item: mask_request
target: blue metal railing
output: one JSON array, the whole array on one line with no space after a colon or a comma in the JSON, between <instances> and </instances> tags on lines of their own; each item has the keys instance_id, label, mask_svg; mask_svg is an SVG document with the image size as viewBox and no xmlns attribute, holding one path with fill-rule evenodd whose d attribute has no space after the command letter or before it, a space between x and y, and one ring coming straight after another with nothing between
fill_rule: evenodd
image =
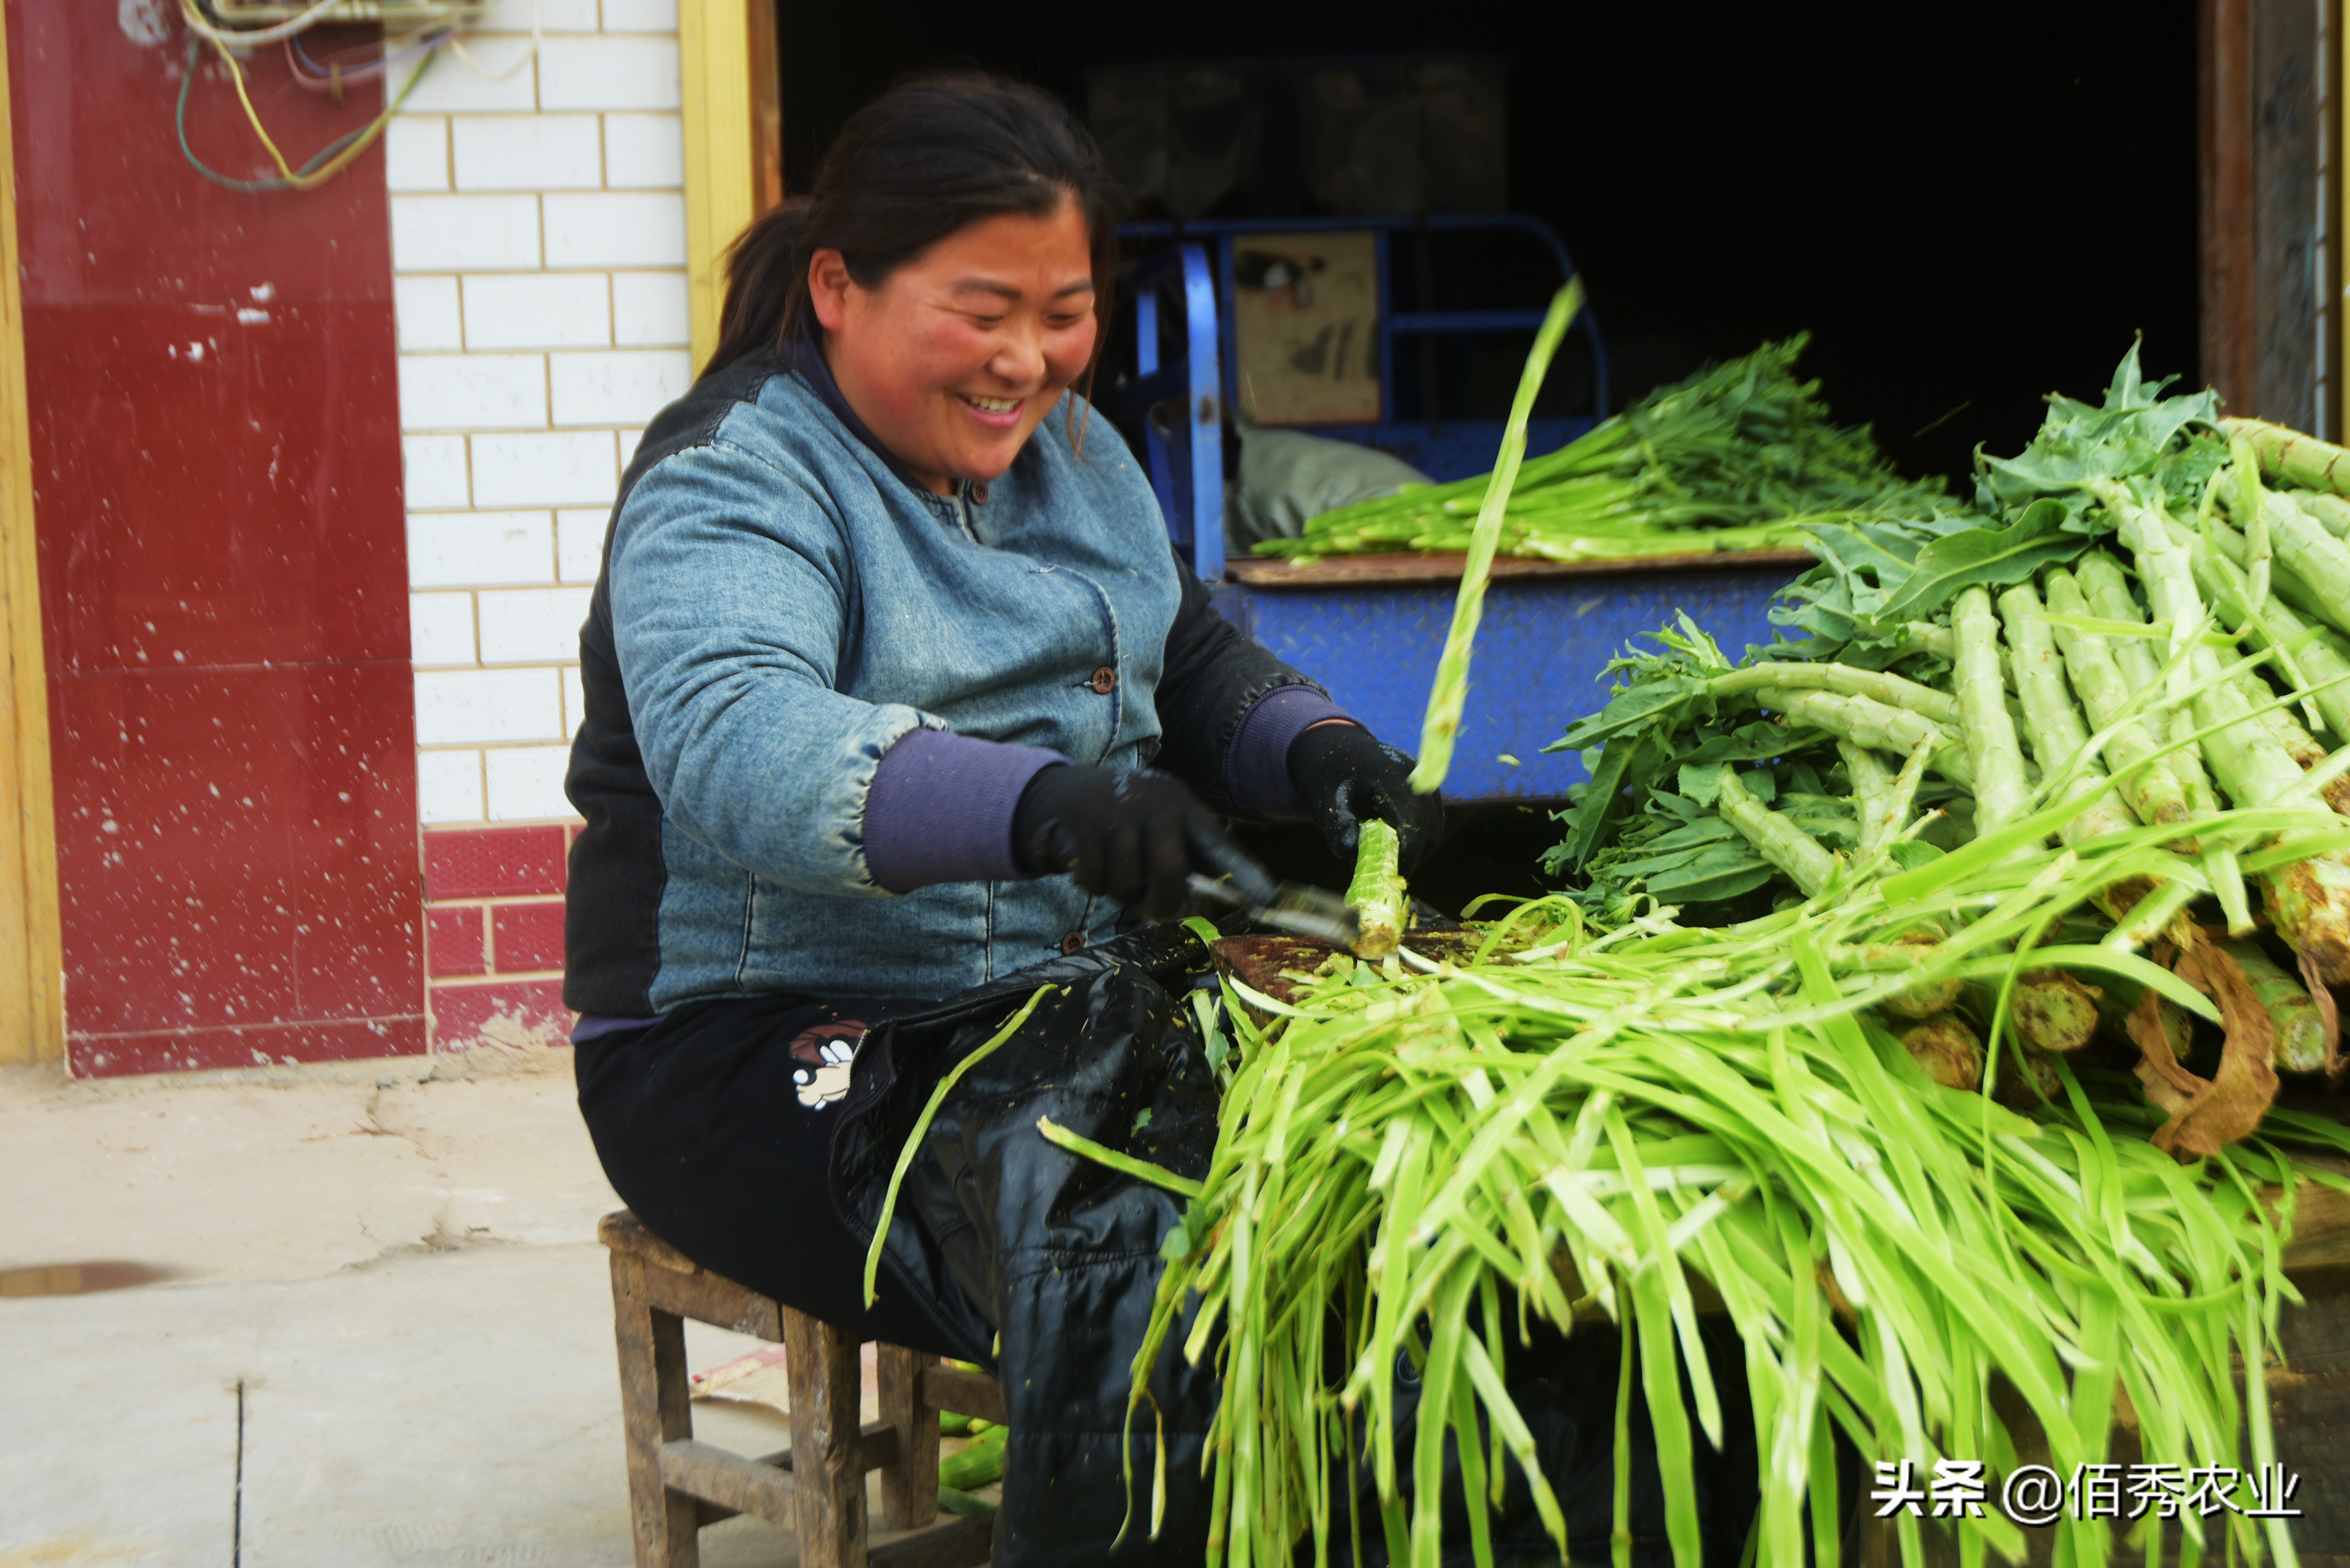
<instances>
[{"instance_id":1,"label":"blue metal railing","mask_svg":"<svg viewBox=\"0 0 2350 1568\"><path fill-rule=\"evenodd\" d=\"M1175 545L1189 551L1201 581L1217 581L1224 571L1222 346L1216 295L1205 251L1197 244L1180 244L1155 254L1136 275L1137 349L1136 376L1119 389L1118 410L1122 416L1141 418L1145 427L1149 476ZM1187 350L1181 363L1161 367L1159 320L1162 295L1179 295Z\"/></svg>"}]
</instances>

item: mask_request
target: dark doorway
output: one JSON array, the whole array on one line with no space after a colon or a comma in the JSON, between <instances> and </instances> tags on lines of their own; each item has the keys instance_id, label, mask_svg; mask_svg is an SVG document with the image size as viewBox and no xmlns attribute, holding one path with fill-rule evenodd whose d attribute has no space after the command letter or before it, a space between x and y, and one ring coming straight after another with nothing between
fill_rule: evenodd
<instances>
[{"instance_id":1,"label":"dark doorway","mask_svg":"<svg viewBox=\"0 0 2350 1568\"><path fill-rule=\"evenodd\" d=\"M1148 60L1455 52L1500 56L1509 66L1509 204L1550 223L1576 256L1627 393L1799 329L1814 334L1808 364L1844 418L1869 421L1905 468L1963 475L1976 443L2012 452L2030 437L2046 391L2095 392L2138 331L2150 370L2198 377L2197 0L2054 0L2025 5L1590 5L1380 9L1196 4L1176 11L1107 6L1014 14L907 0L889 7L783 6L778 29L787 189L805 189L823 148L847 113L901 73L935 65L979 65L1028 77L1082 107L1088 67Z\"/></svg>"}]
</instances>

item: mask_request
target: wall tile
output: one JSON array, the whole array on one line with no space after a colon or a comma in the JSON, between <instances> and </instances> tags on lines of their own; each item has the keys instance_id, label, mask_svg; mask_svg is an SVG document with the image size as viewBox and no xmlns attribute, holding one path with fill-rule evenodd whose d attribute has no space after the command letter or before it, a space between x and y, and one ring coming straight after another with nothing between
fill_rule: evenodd
<instances>
[{"instance_id":1,"label":"wall tile","mask_svg":"<svg viewBox=\"0 0 2350 1568\"><path fill-rule=\"evenodd\" d=\"M458 117L451 121L456 190L463 191L530 191L598 188L603 183L598 119L593 114Z\"/></svg>"},{"instance_id":2,"label":"wall tile","mask_svg":"<svg viewBox=\"0 0 2350 1568\"><path fill-rule=\"evenodd\" d=\"M398 366L402 427L411 430L501 430L546 425L547 411L546 369L541 355L455 355L402 356Z\"/></svg>"},{"instance_id":3,"label":"wall tile","mask_svg":"<svg viewBox=\"0 0 2350 1568\"><path fill-rule=\"evenodd\" d=\"M540 266L539 201L535 195L395 195L390 198L393 264L396 271L532 270Z\"/></svg>"},{"instance_id":4,"label":"wall tile","mask_svg":"<svg viewBox=\"0 0 2350 1568\"><path fill-rule=\"evenodd\" d=\"M602 545L609 520L608 508L562 509L556 513L558 581L592 585L600 572Z\"/></svg>"},{"instance_id":5,"label":"wall tile","mask_svg":"<svg viewBox=\"0 0 2350 1568\"><path fill-rule=\"evenodd\" d=\"M427 974L434 978L487 974L489 962L484 908L478 905L427 909L426 913Z\"/></svg>"},{"instance_id":6,"label":"wall tile","mask_svg":"<svg viewBox=\"0 0 2350 1568\"><path fill-rule=\"evenodd\" d=\"M560 425L641 425L689 389L691 379L689 354L676 350L645 349L601 353L558 354L550 358L549 371L555 422Z\"/></svg>"},{"instance_id":7,"label":"wall tile","mask_svg":"<svg viewBox=\"0 0 2350 1568\"><path fill-rule=\"evenodd\" d=\"M484 585L505 586L546 583L554 569L552 519L547 512L478 512L474 513L411 514L407 521L410 584L416 589Z\"/></svg>"},{"instance_id":8,"label":"wall tile","mask_svg":"<svg viewBox=\"0 0 2350 1568\"><path fill-rule=\"evenodd\" d=\"M430 192L449 190L447 121L442 118L404 114L395 117L385 130L384 138L387 189L395 192Z\"/></svg>"},{"instance_id":9,"label":"wall tile","mask_svg":"<svg viewBox=\"0 0 2350 1568\"><path fill-rule=\"evenodd\" d=\"M563 1006L560 981L553 980L502 980L483 983L453 982L431 986L427 995L433 1052L458 1052L486 1044L511 1048L530 1045L558 1046L566 1043L575 1016Z\"/></svg>"},{"instance_id":10,"label":"wall tile","mask_svg":"<svg viewBox=\"0 0 2350 1568\"><path fill-rule=\"evenodd\" d=\"M413 662L420 665L473 664L477 662L473 596L468 593L411 594L411 623Z\"/></svg>"},{"instance_id":11,"label":"wall tile","mask_svg":"<svg viewBox=\"0 0 2350 1568\"><path fill-rule=\"evenodd\" d=\"M540 32L596 32L599 27L598 0L539 0L535 9L533 0L495 0L473 28L484 33L532 33L535 24Z\"/></svg>"},{"instance_id":12,"label":"wall tile","mask_svg":"<svg viewBox=\"0 0 2350 1568\"><path fill-rule=\"evenodd\" d=\"M580 668L575 664L562 670L567 732L576 736L585 720L584 682Z\"/></svg>"},{"instance_id":13,"label":"wall tile","mask_svg":"<svg viewBox=\"0 0 2350 1568\"><path fill-rule=\"evenodd\" d=\"M632 462L644 432L641 429L621 431L616 433L619 463L624 472L628 464Z\"/></svg>"},{"instance_id":14,"label":"wall tile","mask_svg":"<svg viewBox=\"0 0 2350 1568\"><path fill-rule=\"evenodd\" d=\"M556 902L498 904L491 907L496 971L502 973L560 971L564 963L563 904Z\"/></svg>"},{"instance_id":15,"label":"wall tile","mask_svg":"<svg viewBox=\"0 0 2350 1568\"><path fill-rule=\"evenodd\" d=\"M681 189L684 183L681 120L677 115L614 113L603 116L606 185L612 189Z\"/></svg>"},{"instance_id":16,"label":"wall tile","mask_svg":"<svg viewBox=\"0 0 2350 1568\"><path fill-rule=\"evenodd\" d=\"M675 32L679 25L679 11L677 0L603 0L602 26L607 32Z\"/></svg>"},{"instance_id":17,"label":"wall tile","mask_svg":"<svg viewBox=\"0 0 2350 1568\"><path fill-rule=\"evenodd\" d=\"M558 740L561 735L560 684L555 670L548 669L422 672L414 675L418 741L424 745ZM489 773L497 776L494 759Z\"/></svg>"},{"instance_id":18,"label":"wall tile","mask_svg":"<svg viewBox=\"0 0 2350 1568\"><path fill-rule=\"evenodd\" d=\"M467 37L466 47L478 70L453 57L434 58L427 74L403 103L403 112L417 113L473 110L530 110L537 106L536 62L525 63L531 51L531 39L525 37ZM395 63L387 73L386 92L394 99L422 61Z\"/></svg>"},{"instance_id":19,"label":"wall tile","mask_svg":"<svg viewBox=\"0 0 2350 1568\"><path fill-rule=\"evenodd\" d=\"M686 274L681 272L616 273L611 278L614 341L620 346L685 346L690 340L690 294Z\"/></svg>"},{"instance_id":20,"label":"wall tile","mask_svg":"<svg viewBox=\"0 0 2350 1568\"><path fill-rule=\"evenodd\" d=\"M493 822L571 817L577 815L564 794L563 782L570 753L567 744L541 747L497 748L486 753L489 816Z\"/></svg>"},{"instance_id":21,"label":"wall tile","mask_svg":"<svg viewBox=\"0 0 2350 1568\"><path fill-rule=\"evenodd\" d=\"M681 101L679 45L674 37L642 36L553 37L542 43L538 61L539 79L538 107L544 110L577 109L676 109Z\"/></svg>"},{"instance_id":22,"label":"wall tile","mask_svg":"<svg viewBox=\"0 0 2350 1568\"><path fill-rule=\"evenodd\" d=\"M558 267L676 267L686 263L683 196L660 192L552 193L544 198L547 265ZM454 200L459 198L405 198L411 201Z\"/></svg>"},{"instance_id":23,"label":"wall tile","mask_svg":"<svg viewBox=\"0 0 2350 1568\"><path fill-rule=\"evenodd\" d=\"M484 821L484 817L482 753L475 750L447 752L423 752L417 753L420 820L428 826L440 823Z\"/></svg>"},{"instance_id":24,"label":"wall tile","mask_svg":"<svg viewBox=\"0 0 2350 1568\"><path fill-rule=\"evenodd\" d=\"M566 887L568 834L563 826L452 830L424 834L426 898L430 901L485 898L560 895Z\"/></svg>"},{"instance_id":25,"label":"wall tile","mask_svg":"<svg viewBox=\"0 0 2350 1568\"><path fill-rule=\"evenodd\" d=\"M521 505L609 504L617 493L618 467L615 440L610 432L567 431L546 433L473 437L472 452L474 500L481 505Z\"/></svg>"},{"instance_id":26,"label":"wall tile","mask_svg":"<svg viewBox=\"0 0 2350 1568\"><path fill-rule=\"evenodd\" d=\"M456 349L463 346L456 278L447 275L429 275L394 277L396 330L399 347L402 351Z\"/></svg>"},{"instance_id":27,"label":"wall tile","mask_svg":"<svg viewBox=\"0 0 2350 1568\"><path fill-rule=\"evenodd\" d=\"M578 629L588 615L591 588L543 588L525 590L484 590L481 595L481 661L484 663L564 662L578 659Z\"/></svg>"},{"instance_id":28,"label":"wall tile","mask_svg":"<svg viewBox=\"0 0 2350 1568\"><path fill-rule=\"evenodd\" d=\"M610 341L610 307L606 277L599 274L491 274L464 279L463 318L466 345L473 350L531 348L585 348L604 346Z\"/></svg>"},{"instance_id":29,"label":"wall tile","mask_svg":"<svg viewBox=\"0 0 2350 1568\"><path fill-rule=\"evenodd\" d=\"M408 511L424 511L466 507L471 503L465 441L462 436L403 436L404 495Z\"/></svg>"}]
</instances>

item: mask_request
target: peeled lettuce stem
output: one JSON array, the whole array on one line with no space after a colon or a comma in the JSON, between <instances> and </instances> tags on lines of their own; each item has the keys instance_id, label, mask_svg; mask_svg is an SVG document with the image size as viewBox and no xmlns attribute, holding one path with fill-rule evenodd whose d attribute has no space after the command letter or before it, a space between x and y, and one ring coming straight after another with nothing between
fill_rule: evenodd
<instances>
[{"instance_id":1,"label":"peeled lettuce stem","mask_svg":"<svg viewBox=\"0 0 2350 1568\"><path fill-rule=\"evenodd\" d=\"M1383 819L1373 819L1361 824L1355 873L1346 894L1346 903L1357 911L1361 931L1353 950L1357 956L1372 960L1383 959L1396 952L1401 944L1408 906L1407 885L1399 869L1399 838L1397 829Z\"/></svg>"}]
</instances>

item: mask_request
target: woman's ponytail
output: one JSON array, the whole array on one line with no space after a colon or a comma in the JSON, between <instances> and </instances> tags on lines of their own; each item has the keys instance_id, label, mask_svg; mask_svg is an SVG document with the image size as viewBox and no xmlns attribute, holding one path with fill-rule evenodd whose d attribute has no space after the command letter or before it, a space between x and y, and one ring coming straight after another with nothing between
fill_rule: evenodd
<instances>
[{"instance_id":1,"label":"woman's ponytail","mask_svg":"<svg viewBox=\"0 0 2350 1568\"><path fill-rule=\"evenodd\" d=\"M727 286L721 318L719 342L704 372L727 366L745 356L779 346L794 323L791 307L805 295L802 286L807 264L801 243L808 232L809 202L795 197L756 219L736 239L725 254Z\"/></svg>"}]
</instances>

